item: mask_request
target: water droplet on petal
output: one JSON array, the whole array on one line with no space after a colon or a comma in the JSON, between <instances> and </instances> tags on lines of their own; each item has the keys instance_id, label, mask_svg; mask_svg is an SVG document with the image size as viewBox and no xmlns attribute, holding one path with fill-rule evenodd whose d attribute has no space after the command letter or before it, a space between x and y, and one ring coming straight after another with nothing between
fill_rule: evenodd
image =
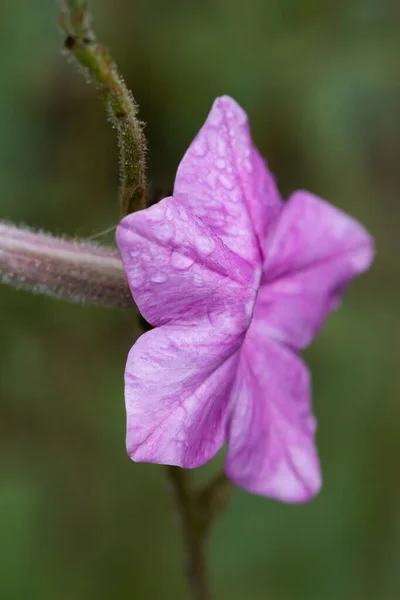
<instances>
[{"instance_id":1,"label":"water droplet on petal","mask_svg":"<svg viewBox=\"0 0 400 600\"><path fill-rule=\"evenodd\" d=\"M208 313L208 317L211 324L215 329L217 331L222 334L233 335L238 332L238 324L236 319L227 311L223 311L221 312L212 310Z\"/></svg>"},{"instance_id":2,"label":"water droplet on petal","mask_svg":"<svg viewBox=\"0 0 400 600\"><path fill-rule=\"evenodd\" d=\"M212 238L208 237L197 237L194 241L196 247L203 256L205 255L206 256L212 253L215 248L215 242Z\"/></svg>"},{"instance_id":3,"label":"water droplet on petal","mask_svg":"<svg viewBox=\"0 0 400 600\"><path fill-rule=\"evenodd\" d=\"M249 159L245 159L243 163L244 169L249 173L253 172L252 171L252 164L250 160Z\"/></svg>"},{"instance_id":4,"label":"water droplet on petal","mask_svg":"<svg viewBox=\"0 0 400 600\"><path fill-rule=\"evenodd\" d=\"M207 151L207 142L204 136L199 136L192 144L191 148L191 152L196 156L201 157L205 155Z\"/></svg>"},{"instance_id":5,"label":"water droplet on petal","mask_svg":"<svg viewBox=\"0 0 400 600\"><path fill-rule=\"evenodd\" d=\"M217 141L217 151L220 157L224 157L227 155L227 151L228 151L226 143L224 139L220 138L218 138Z\"/></svg>"},{"instance_id":6,"label":"water droplet on petal","mask_svg":"<svg viewBox=\"0 0 400 600\"><path fill-rule=\"evenodd\" d=\"M155 234L158 240L162 241L166 241L170 240L173 235L174 232L174 228L170 223L166 222L162 222L157 226L155 230Z\"/></svg>"},{"instance_id":7,"label":"water droplet on petal","mask_svg":"<svg viewBox=\"0 0 400 600\"><path fill-rule=\"evenodd\" d=\"M220 174L218 179L220 183L224 188L228 190L232 190L234 186L234 184L233 180L229 175L225 174Z\"/></svg>"},{"instance_id":8,"label":"water droplet on petal","mask_svg":"<svg viewBox=\"0 0 400 600\"><path fill-rule=\"evenodd\" d=\"M172 221L174 218L174 214L172 208L169 206L167 206L166 210L165 217L167 221Z\"/></svg>"},{"instance_id":9,"label":"water droplet on petal","mask_svg":"<svg viewBox=\"0 0 400 600\"><path fill-rule=\"evenodd\" d=\"M162 283L166 281L167 281L167 277L165 273L161 272L156 272L158 273L154 273L151 277L151 281L155 283Z\"/></svg>"},{"instance_id":10,"label":"water droplet on petal","mask_svg":"<svg viewBox=\"0 0 400 600\"><path fill-rule=\"evenodd\" d=\"M128 279L130 286L134 287L138 287L142 285L145 281L145 275L142 269L137 266L137 267L133 269L128 272Z\"/></svg>"},{"instance_id":11,"label":"water droplet on petal","mask_svg":"<svg viewBox=\"0 0 400 600\"><path fill-rule=\"evenodd\" d=\"M184 270L188 269L192 266L194 262L193 258L184 254L178 250L174 250L171 255L171 259L170 259L172 267L178 270Z\"/></svg>"}]
</instances>

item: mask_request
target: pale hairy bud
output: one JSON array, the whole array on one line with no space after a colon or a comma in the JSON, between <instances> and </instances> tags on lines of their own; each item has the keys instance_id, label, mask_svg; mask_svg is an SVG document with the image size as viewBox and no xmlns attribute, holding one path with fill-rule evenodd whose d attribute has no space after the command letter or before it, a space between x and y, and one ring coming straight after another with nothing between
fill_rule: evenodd
<instances>
[{"instance_id":1,"label":"pale hairy bud","mask_svg":"<svg viewBox=\"0 0 400 600\"><path fill-rule=\"evenodd\" d=\"M99 304L112 307L133 308L134 304L126 279L121 260L117 250L84 241L63 239L40 232L35 232L27 228L0 222L0 281L11 286L67 300L89 304Z\"/></svg>"}]
</instances>

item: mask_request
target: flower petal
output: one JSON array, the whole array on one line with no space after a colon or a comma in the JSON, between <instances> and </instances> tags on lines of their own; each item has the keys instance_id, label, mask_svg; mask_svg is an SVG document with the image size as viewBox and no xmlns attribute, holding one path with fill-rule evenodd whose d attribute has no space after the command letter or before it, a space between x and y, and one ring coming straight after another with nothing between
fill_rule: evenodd
<instances>
[{"instance_id":1,"label":"flower petal","mask_svg":"<svg viewBox=\"0 0 400 600\"><path fill-rule=\"evenodd\" d=\"M170 323L197 324L202 318L212 322L216 328L236 334L245 331L249 321L260 275L244 260L229 250L207 226L173 198L167 198L150 208L130 215L123 219L117 230L117 241L132 294L144 318L154 326Z\"/></svg>"},{"instance_id":2,"label":"flower petal","mask_svg":"<svg viewBox=\"0 0 400 600\"><path fill-rule=\"evenodd\" d=\"M228 431L228 451L225 468L229 478L248 491L277 499L286 502L302 502L310 499L319 491L321 484L319 463L314 441L316 424L310 408L310 386L308 370L300 358L285 347L281 346L251 324L242 348L235 386L232 392L232 415Z\"/></svg>"},{"instance_id":3,"label":"flower petal","mask_svg":"<svg viewBox=\"0 0 400 600\"><path fill-rule=\"evenodd\" d=\"M226 408L238 363L238 351L244 335L234 336L216 331L209 322L192 327L167 325L153 330L140 337L129 354L125 376L125 395L127 414L127 450L133 461L150 462L192 468L200 466L212 458L225 441L227 412Z\"/></svg>"},{"instance_id":4,"label":"flower petal","mask_svg":"<svg viewBox=\"0 0 400 600\"><path fill-rule=\"evenodd\" d=\"M205 123L186 153L178 169L173 196L181 201L219 236L229 248L254 265L262 261L261 243L273 225L281 209L282 204L273 178L252 142L246 114L234 100L225 96L216 100Z\"/></svg>"},{"instance_id":5,"label":"flower petal","mask_svg":"<svg viewBox=\"0 0 400 600\"><path fill-rule=\"evenodd\" d=\"M171 197L146 210L130 215L121 222L117 232L117 241L134 298L143 316L151 323L159 327L141 336L130 351L125 374L125 394L127 413L127 446L129 455L135 460L177 465L189 468L201 465L216 453L225 440L226 408L237 365L238 355L251 316L260 274L245 261L231 251L198 219Z\"/></svg>"},{"instance_id":6,"label":"flower petal","mask_svg":"<svg viewBox=\"0 0 400 600\"><path fill-rule=\"evenodd\" d=\"M339 305L342 292L351 281L370 266L373 258L373 240L359 223L323 200L306 192L296 192L289 200L282 212L276 228L266 244L266 258L262 280L255 307L253 317L258 327L268 331L272 337L296 349L302 349L307 346L318 331L327 315Z\"/></svg>"}]
</instances>

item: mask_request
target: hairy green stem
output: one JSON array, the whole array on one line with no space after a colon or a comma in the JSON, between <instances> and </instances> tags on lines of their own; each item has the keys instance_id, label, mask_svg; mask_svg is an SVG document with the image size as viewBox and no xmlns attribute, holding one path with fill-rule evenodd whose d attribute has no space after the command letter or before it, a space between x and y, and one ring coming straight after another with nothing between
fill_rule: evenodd
<instances>
[{"instance_id":1,"label":"hairy green stem","mask_svg":"<svg viewBox=\"0 0 400 600\"><path fill-rule=\"evenodd\" d=\"M66 36L64 46L68 52L84 70L87 75L97 88L105 106L109 118L118 135L118 143L120 151L120 192L121 212L123 216L145 207L147 188L145 172L146 168L146 142L143 132L143 124L138 118L138 106L119 73L106 47L97 41L91 26L91 18L88 6L88 0L61 0L62 9L60 17L60 25Z\"/></svg>"}]
</instances>

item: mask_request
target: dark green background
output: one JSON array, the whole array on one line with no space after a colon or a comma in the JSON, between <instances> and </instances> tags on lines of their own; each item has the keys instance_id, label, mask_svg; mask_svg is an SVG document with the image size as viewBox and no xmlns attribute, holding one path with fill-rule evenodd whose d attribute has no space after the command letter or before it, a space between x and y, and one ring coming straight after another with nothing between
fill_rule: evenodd
<instances>
[{"instance_id":1,"label":"dark green background","mask_svg":"<svg viewBox=\"0 0 400 600\"><path fill-rule=\"evenodd\" d=\"M211 548L217 598L231 600L394 600L400 597L400 441L399 284L400 8L396 0L302 0L93 0L97 33L110 47L140 105L150 145L150 177L155 186L169 190L180 158L205 117L215 96L226 93L238 100L248 112L256 141L276 175L284 196L298 188L310 189L360 219L376 238L377 254L373 268L351 288L341 310L330 318L321 336L305 354L313 373L314 406L319 422L318 444L323 465L324 487L319 497L306 506L286 506L235 489L229 509L214 529ZM179 539L171 512L171 502L161 466L135 465L126 457L123 376L125 358L135 334L133 314L71 305L0 288L0 596L1 600L184 599ZM0 218L62 234L90 236L118 223L116 141L94 92L61 56L55 5L51 0L2 0L0 6ZM112 234L99 239L112 242Z\"/></svg>"}]
</instances>

